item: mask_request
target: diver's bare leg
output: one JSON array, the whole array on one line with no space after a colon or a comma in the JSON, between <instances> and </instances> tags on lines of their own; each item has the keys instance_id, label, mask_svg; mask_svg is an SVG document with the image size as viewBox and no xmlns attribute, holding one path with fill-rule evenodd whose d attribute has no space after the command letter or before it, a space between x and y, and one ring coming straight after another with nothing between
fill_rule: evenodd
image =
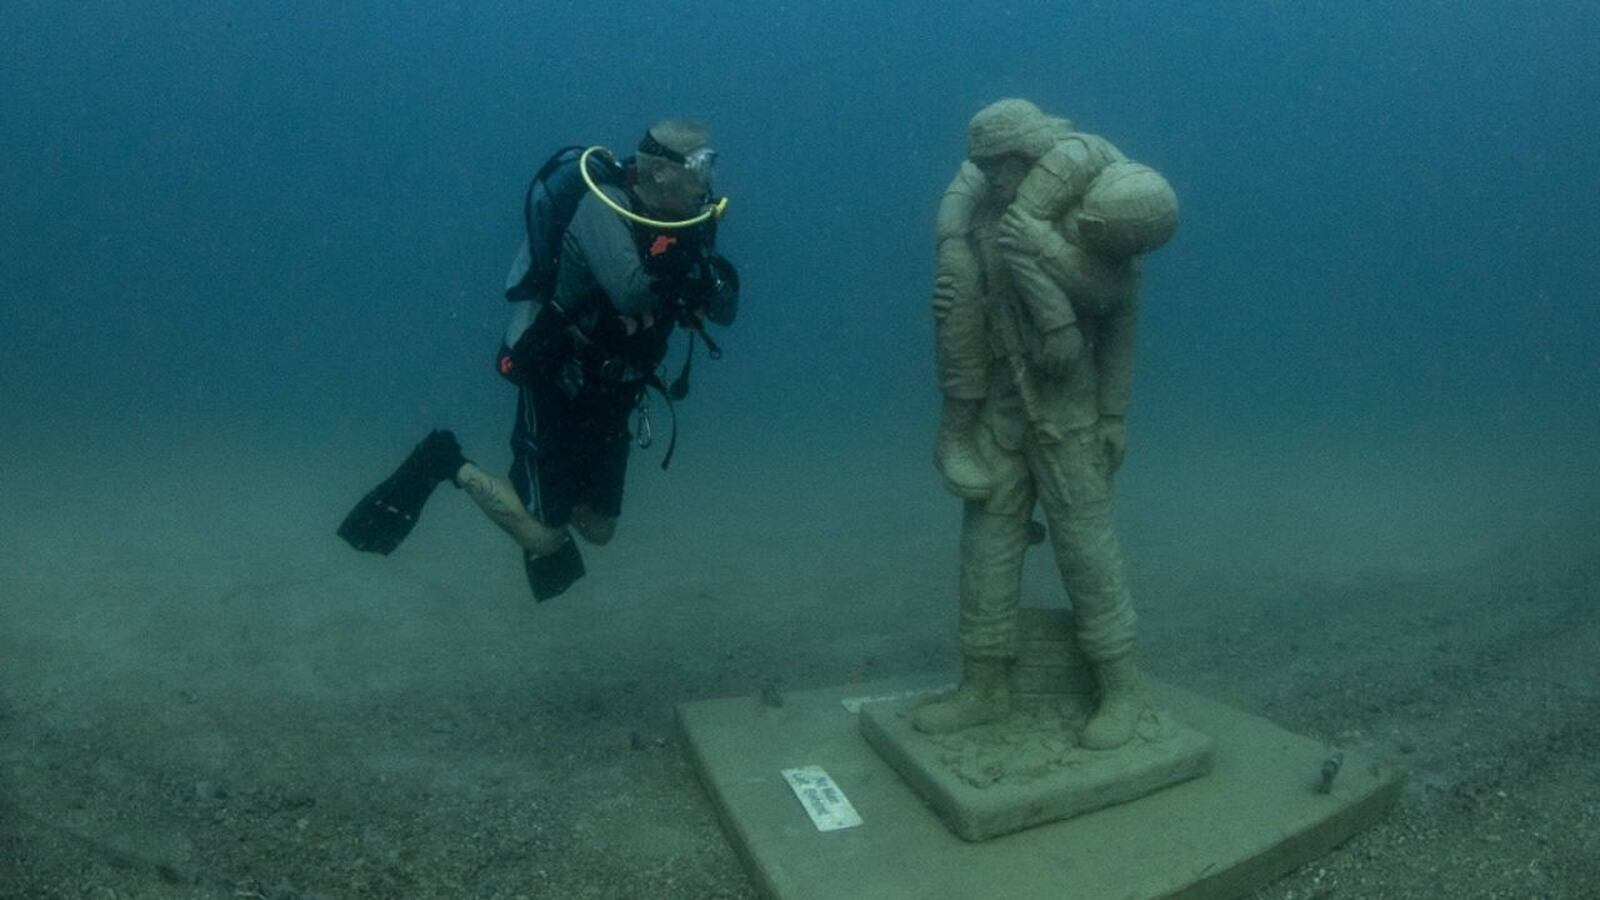
<instances>
[{"instance_id":1,"label":"diver's bare leg","mask_svg":"<svg viewBox=\"0 0 1600 900\"><path fill-rule=\"evenodd\" d=\"M523 506L514 488L507 479L488 473L472 462L466 462L452 478L455 484L465 490L487 517L510 536L526 551L534 556L546 556L559 550L570 538L566 530L547 527L534 519Z\"/></svg>"},{"instance_id":2,"label":"diver's bare leg","mask_svg":"<svg viewBox=\"0 0 1600 900\"><path fill-rule=\"evenodd\" d=\"M598 546L602 546L610 542L614 536L617 525L617 518L602 515L585 504L579 504L573 510L571 523L575 531L588 543Z\"/></svg>"}]
</instances>

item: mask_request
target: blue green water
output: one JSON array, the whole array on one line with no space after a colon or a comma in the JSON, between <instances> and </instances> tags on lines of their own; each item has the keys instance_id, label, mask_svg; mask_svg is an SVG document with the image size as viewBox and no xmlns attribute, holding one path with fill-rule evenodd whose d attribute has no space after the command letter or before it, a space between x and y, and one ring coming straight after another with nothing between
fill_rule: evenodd
<instances>
[{"instance_id":1,"label":"blue green water","mask_svg":"<svg viewBox=\"0 0 1600 900\"><path fill-rule=\"evenodd\" d=\"M283 880L320 896L564 896L744 897L753 894L675 742L671 704L689 699L929 673L954 662L957 503L941 493L928 454L937 414L929 297L935 205L964 153L966 120L994 98L1025 96L1163 172L1180 195L1182 228L1146 262L1129 462L1119 479L1119 515L1151 670L1328 741L1416 768L1415 790L1387 822L1328 863L1353 896L1590 896L1593 792L1595 513L1600 507L1600 5L1590 0L876 3L147 2L0 0L0 898L187 889L233 897ZM352 553L332 535L342 513L430 427L451 426L486 467L503 468L514 393L493 371L526 179L552 149L575 142L630 149L652 119L690 117L711 125L729 210L719 241L743 274L743 308L719 362L698 359L672 470L656 471L661 445L636 457L618 540L590 553L591 575L557 603L531 604L515 550L459 496L443 490L405 547L385 560ZM1036 552L1024 583L1029 603L1060 601L1059 580ZM1283 896L1322 890L1319 870Z\"/></svg>"},{"instance_id":2,"label":"blue green water","mask_svg":"<svg viewBox=\"0 0 1600 900\"><path fill-rule=\"evenodd\" d=\"M1179 191L1185 219L1177 240L1149 259L1138 387L1138 439L1155 448L1224 420L1268 440L1277 428L1325 428L1375 441L1541 435L1592 442L1597 423L1600 178L1592 164L1600 107L1600 9L1591 3L1233 3L782 4L570 4L48 3L12 0L0 25L0 321L7 444L31 446L159 433L238 431L293 440L338 423L398 440L437 420L497 435L509 400L488 366L504 313L497 292L516 240L524 179L549 149L572 141L630 147L648 120L676 114L708 121L722 154L718 187L733 199L722 242L746 275L745 314L696 404L756 442L799 423L850 435L864 418L925 432L930 414L929 221L940 190L962 155L965 119L997 96L1024 95L1163 171Z\"/></svg>"}]
</instances>

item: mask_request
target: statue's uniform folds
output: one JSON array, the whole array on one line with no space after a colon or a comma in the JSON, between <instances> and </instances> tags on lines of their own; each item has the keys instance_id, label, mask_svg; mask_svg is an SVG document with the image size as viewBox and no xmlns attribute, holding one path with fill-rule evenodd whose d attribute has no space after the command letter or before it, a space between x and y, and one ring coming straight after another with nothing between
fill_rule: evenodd
<instances>
[{"instance_id":1,"label":"statue's uniform folds","mask_svg":"<svg viewBox=\"0 0 1600 900\"><path fill-rule=\"evenodd\" d=\"M1117 539L1111 521L1114 469L1118 461L1097 428L1103 417L1121 418L1129 407L1138 274L1135 268L1108 269L1052 231L1057 253L1046 257L1000 240L1001 223L981 218L974 224L973 236L986 290L982 315L955 315L959 323L975 317L989 323L983 342L985 382L977 448L994 484L988 499L967 501L963 536L962 645L968 656L1015 656L1015 615L1029 518L1037 504L1046 518L1053 548L1079 626L1081 647L1091 660L1114 660L1130 653L1134 640L1134 617ZM1035 361L1042 332L1070 326L1082 332L1084 348L1060 373L1044 372ZM1068 301L1062 284L1073 284L1076 307ZM1037 279L1017 278L1017 271L1041 272Z\"/></svg>"}]
</instances>

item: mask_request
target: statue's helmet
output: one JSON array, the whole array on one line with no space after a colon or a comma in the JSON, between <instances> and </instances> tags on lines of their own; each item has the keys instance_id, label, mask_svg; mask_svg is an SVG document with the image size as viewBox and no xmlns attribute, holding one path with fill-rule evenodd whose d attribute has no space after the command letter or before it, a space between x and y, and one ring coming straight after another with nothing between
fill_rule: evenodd
<instances>
[{"instance_id":1,"label":"statue's helmet","mask_svg":"<svg viewBox=\"0 0 1600 900\"><path fill-rule=\"evenodd\" d=\"M1030 101L1007 97L983 108L971 120L968 127L968 156L975 160L1017 155L1036 160L1044 155L1054 143L1070 131L1070 122L1046 114Z\"/></svg>"},{"instance_id":2,"label":"statue's helmet","mask_svg":"<svg viewBox=\"0 0 1600 900\"><path fill-rule=\"evenodd\" d=\"M1118 257L1136 256L1157 249L1171 238L1178 226L1178 202L1172 187L1161 175L1149 167L1134 162L1121 161L1108 164L1089 185L1077 216L1082 237L1096 251Z\"/></svg>"}]
</instances>

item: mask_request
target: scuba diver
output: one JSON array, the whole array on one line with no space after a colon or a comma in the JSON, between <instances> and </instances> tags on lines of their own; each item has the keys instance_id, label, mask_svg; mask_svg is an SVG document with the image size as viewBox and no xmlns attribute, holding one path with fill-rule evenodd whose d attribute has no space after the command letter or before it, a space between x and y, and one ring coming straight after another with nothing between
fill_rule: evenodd
<instances>
[{"instance_id":1,"label":"scuba diver","mask_svg":"<svg viewBox=\"0 0 1600 900\"><path fill-rule=\"evenodd\" d=\"M634 156L619 160L603 147L569 147L554 153L533 178L523 202L526 236L505 284L512 313L496 362L498 373L518 388L509 480L490 473L466 459L452 432L437 429L421 441L393 474L359 501L337 532L356 550L388 555L407 537L434 488L446 481L466 492L485 514L522 547L529 586L538 601L560 595L586 572L573 533L594 546L610 542L620 514L635 413L641 448L653 440L647 391L656 390L672 411L672 402L687 395L689 373L697 339L715 360L721 351L703 324L732 325L738 304L738 272L715 248L716 228L728 201L712 194L712 168L716 155L705 126L682 120L663 120L649 127ZM683 369L669 385L657 374L673 331L680 328L691 335ZM661 466L667 468L676 442L675 413L672 437Z\"/></svg>"}]
</instances>

